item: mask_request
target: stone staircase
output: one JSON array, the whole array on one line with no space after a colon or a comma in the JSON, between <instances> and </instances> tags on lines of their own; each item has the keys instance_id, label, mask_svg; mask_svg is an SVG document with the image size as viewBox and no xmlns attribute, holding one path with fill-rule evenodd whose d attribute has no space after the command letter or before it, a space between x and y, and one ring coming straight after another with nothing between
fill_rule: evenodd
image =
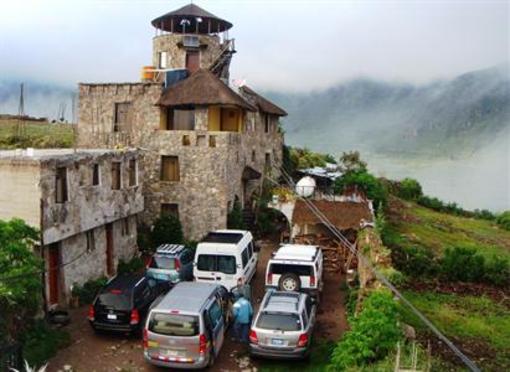
<instances>
[{"instance_id":1,"label":"stone staircase","mask_svg":"<svg viewBox=\"0 0 510 372\"><path fill-rule=\"evenodd\" d=\"M246 208L242 210L242 215L244 224L246 229L251 230L252 230L255 224L255 214L253 210L248 208Z\"/></svg>"}]
</instances>

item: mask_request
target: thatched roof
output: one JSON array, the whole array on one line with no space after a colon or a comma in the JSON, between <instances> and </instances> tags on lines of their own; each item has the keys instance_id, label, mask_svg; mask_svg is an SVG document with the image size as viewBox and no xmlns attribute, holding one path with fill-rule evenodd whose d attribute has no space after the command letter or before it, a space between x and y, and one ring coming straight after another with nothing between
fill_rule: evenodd
<instances>
[{"instance_id":1,"label":"thatched roof","mask_svg":"<svg viewBox=\"0 0 510 372\"><path fill-rule=\"evenodd\" d=\"M367 203L362 203L346 201L310 200L325 216L331 223L341 230L353 229L358 230L362 219L368 222L373 222L372 214ZM304 201L297 199L295 205L292 218L292 224L302 225L309 224L318 224L322 223L308 208Z\"/></svg>"},{"instance_id":2,"label":"thatched roof","mask_svg":"<svg viewBox=\"0 0 510 372\"><path fill-rule=\"evenodd\" d=\"M154 27L166 31L176 33L193 33L197 32L201 34L206 34L210 33L223 32L229 29L233 26L232 23L222 19L194 4L189 4L174 11L165 14L155 19L151 22ZM197 18L201 20L199 23Z\"/></svg>"},{"instance_id":3,"label":"thatched roof","mask_svg":"<svg viewBox=\"0 0 510 372\"><path fill-rule=\"evenodd\" d=\"M260 111L270 114L281 116L286 116L288 115L286 111L276 105L260 95L247 86L243 86L240 90L241 90L243 94L247 95L254 104L258 107Z\"/></svg>"},{"instance_id":4,"label":"thatched roof","mask_svg":"<svg viewBox=\"0 0 510 372\"><path fill-rule=\"evenodd\" d=\"M163 106L177 106L200 105L230 105L253 111L257 110L256 109L219 79L219 78L208 70L202 69L192 74L191 76L171 86L165 90L157 104Z\"/></svg>"}]
</instances>

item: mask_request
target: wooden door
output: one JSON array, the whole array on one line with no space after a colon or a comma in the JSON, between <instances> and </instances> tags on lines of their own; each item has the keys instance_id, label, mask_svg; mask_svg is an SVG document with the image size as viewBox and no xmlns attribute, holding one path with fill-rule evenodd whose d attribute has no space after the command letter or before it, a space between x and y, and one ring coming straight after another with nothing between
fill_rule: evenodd
<instances>
[{"instance_id":1,"label":"wooden door","mask_svg":"<svg viewBox=\"0 0 510 372\"><path fill-rule=\"evenodd\" d=\"M106 263L107 275L110 276L114 275L115 271L114 267L113 252L114 247L113 234L112 224L110 223L111 224L106 224Z\"/></svg>"},{"instance_id":2,"label":"wooden door","mask_svg":"<svg viewBox=\"0 0 510 372\"><path fill-rule=\"evenodd\" d=\"M58 304L59 300L59 295L60 263L60 243L54 243L49 246L48 251L48 274L49 296L49 305Z\"/></svg>"},{"instance_id":3,"label":"wooden door","mask_svg":"<svg viewBox=\"0 0 510 372\"><path fill-rule=\"evenodd\" d=\"M189 72L191 74L198 70L200 67L200 56L198 51L187 51L186 54L186 68Z\"/></svg>"}]
</instances>

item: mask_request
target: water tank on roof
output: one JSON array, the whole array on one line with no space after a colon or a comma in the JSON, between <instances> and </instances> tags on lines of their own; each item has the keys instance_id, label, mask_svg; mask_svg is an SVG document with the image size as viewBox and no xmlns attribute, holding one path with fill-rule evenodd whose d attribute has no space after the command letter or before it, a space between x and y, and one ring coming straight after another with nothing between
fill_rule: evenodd
<instances>
[{"instance_id":1,"label":"water tank on roof","mask_svg":"<svg viewBox=\"0 0 510 372\"><path fill-rule=\"evenodd\" d=\"M296 192L299 196L304 197L308 197L312 196L315 190L316 186L316 182L312 177L306 176L305 176L298 181L296 185Z\"/></svg>"},{"instance_id":2,"label":"water tank on roof","mask_svg":"<svg viewBox=\"0 0 510 372\"><path fill-rule=\"evenodd\" d=\"M188 73L187 69L173 69L175 70L166 71L165 74L165 88L167 88L188 77Z\"/></svg>"}]
</instances>

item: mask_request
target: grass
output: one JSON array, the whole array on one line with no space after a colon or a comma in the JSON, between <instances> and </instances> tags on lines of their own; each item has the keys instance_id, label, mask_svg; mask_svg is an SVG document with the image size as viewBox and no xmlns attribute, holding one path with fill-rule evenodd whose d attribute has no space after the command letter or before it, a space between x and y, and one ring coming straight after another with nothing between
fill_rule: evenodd
<instances>
[{"instance_id":1,"label":"grass","mask_svg":"<svg viewBox=\"0 0 510 372\"><path fill-rule=\"evenodd\" d=\"M510 258L510 232L503 229L493 222L485 220L455 216L434 211L411 202L402 202L401 206L399 202L399 208L390 208L389 227L392 231L397 244L403 246L418 245L432 250L436 255L440 255L446 248L458 246L474 248L486 257L490 257L494 254Z\"/></svg>"},{"instance_id":2,"label":"grass","mask_svg":"<svg viewBox=\"0 0 510 372\"><path fill-rule=\"evenodd\" d=\"M510 370L510 350L508 342L510 338L510 318L508 308L503 305L499 304L484 296L462 296L454 294L440 294L432 292L417 292L407 291L403 294L437 326L440 331L444 332L447 336L467 345L474 345L480 355L486 354L484 360L478 362L487 370ZM419 331L426 331L425 327L421 321L405 307L401 306L400 311L404 322L412 325Z\"/></svg>"},{"instance_id":3,"label":"grass","mask_svg":"<svg viewBox=\"0 0 510 372\"><path fill-rule=\"evenodd\" d=\"M45 123L25 122L26 135L21 137L16 136L16 132L17 120L0 120L0 149L8 149L34 147L35 148L68 148L73 146L74 140L73 125L69 124L55 124Z\"/></svg>"}]
</instances>

